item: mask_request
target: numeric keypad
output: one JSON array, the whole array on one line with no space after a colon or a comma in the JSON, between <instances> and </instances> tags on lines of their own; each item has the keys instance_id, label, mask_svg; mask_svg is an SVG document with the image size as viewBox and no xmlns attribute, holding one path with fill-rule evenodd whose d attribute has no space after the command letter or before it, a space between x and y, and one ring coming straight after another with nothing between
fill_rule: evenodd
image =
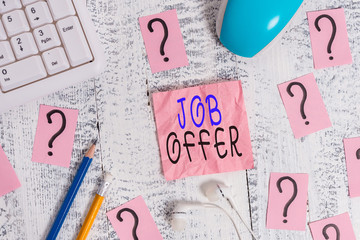
<instances>
[{"instance_id":1,"label":"numeric keypad","mask_svg":"<svg viewBox=\"0 0 360 240\"><path fill-rule=\"evenodd\" d=\"M0 81L1 91L6 92L41 79L47 77L53 76L67 70L93 61L93 56L79 18L76 14L75 8L72 0L0 0Z\"/></svg>"}]
</instances>

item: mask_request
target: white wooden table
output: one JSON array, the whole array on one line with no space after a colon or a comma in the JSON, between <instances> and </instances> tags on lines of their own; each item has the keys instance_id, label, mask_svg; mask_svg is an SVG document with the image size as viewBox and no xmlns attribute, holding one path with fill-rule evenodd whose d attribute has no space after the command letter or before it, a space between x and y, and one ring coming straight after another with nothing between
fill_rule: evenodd
<instances>
[{"instance_id":1,"label":"white wooden table","mask_svg":"<svg viewBox=\"0 0 360 240\"><path fill-rule=\"evenodd\" d=\"M309 173L308 222L333 216L345 212L349 212L357 238L360 239L360 198L350 199L348 193L346 169L342 138L360 136L359 124L360 110L359 78L360 2L333 0L305 0L290 28L275 46L263 55L253 59L245 59L228 52L218 40L215 34L215 19L220 0L198 0L194 1L172 0L88 0L87 5L107 57L107 66L101 76L13 109L0 115L0 141L22 184L21 188L0 198L0 239L44 239L49 229L91 139L99 135L100 142L95 158L63 226L58 239L75 239L95 193L101 177L104 171L111 171L116 177L91 231L89 239L117 239L117 235L106 216L106 212L140 195L144 198L164 239L238 239L228 218L218 210L200 209L192 211L189 215L187 229L182 232L174 232L170 226L171 213L178 200L206 201L200 189L204 182L216 179L232 186L237 204L259 238L265 240L283 239L288 240L312 239L308 226L305 232L270 230L265 228L269 178L270 172ZM242 80L256 168L248 171L189 178L166 182L162 172L150 95L154 92L228 80ZM39 104L80 109L70 169L31 162L32 148L37 123ZM298 140L294 138L276 86L281 83L306 74L314 72L322 96L334 127L310 135ZM190 66L155 74L151 74L138 22L138 17L165 11L176 7ZM354 62L350 65L314 71L313 65L306 11L343 7L346 15L350 45ZM252 238L238 220L243 240ZM96 127L98 121L100 126L99 133Z\"/></svg>"}]
</instances>

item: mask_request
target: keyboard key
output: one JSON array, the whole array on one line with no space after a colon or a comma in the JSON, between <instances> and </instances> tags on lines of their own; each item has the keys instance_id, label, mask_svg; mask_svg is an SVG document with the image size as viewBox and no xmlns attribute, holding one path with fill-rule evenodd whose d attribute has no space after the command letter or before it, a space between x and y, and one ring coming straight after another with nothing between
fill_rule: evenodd
<instances>
[{"instance_id":1,"label":"keyboard key","mask_svg":"<svg viewBox=\"0 0 360 240\"><path fill-rule=\"evenodd\" d=\"M7 32L10 37L23 32L31 30L30 29L24 13L22 10L16 10L14 11L3 15L2 18L5 28Z\"/></svg>"},{"instance_id":2,"label":"keyboard key","mask_svg":"<svg viewBox=\"0 0 360 240\"><path fill-rule=\"evenodd\" d=\"M3 14L10 11L17 9L20 9L22 6L20 2L20 0L4 0L0 1L0 13Z\"/></svg>"},{"instance_id":3,"label":"keyboard key","mask_svg":"<svg viewBox=\"0 0 360 240\"><path fill-rule=\"evenodd\" d=\"M7 64L15 61L15 58L10 45L9 42L5 41L1 41L3 42L0 42L0 66L3 66Z\"/></svg>"},{"instance_id":4,"label":"keyboard key","mask_svg":"<svg viewBox=\"0 0 360 240\"><path fill-rule=\"evenodd\" d=\"M33 4L27 6L25 10L28 17L28 19L32 28L33 28L49 23L51 23L53 20L50 13L47 3L42 1L40 1Z\"/></svg>"},{"instance_id":5,"label":"keyboard key","mask_svg":"<svg viewBox=\"0 0 360 240\"><path fill-rule=\"evenodd\" d=\"M0 22L0 40L6 40L7 38L7 36L5 30L1 21Z\"/></svg>"},{"instance_id":6,"label":"keyboard key","mask_svg":"<svg viewBox=\"0 0 360 240\"><path fill-rule=\"evenodd\" d=\"M22 3L25 7L27 5L35 2L39 0L22 0Z\"/></svg>"},{"instance_id":7,"label":"keyboard key","mask_svg":"<svg viewBox=\"0 0 360 240\"><path fill-rule=\"evenodd\" d=\"M74 8L71 0L47 0L51 10L54 20L58 20L65 17L73 15L75 15L75 10Z\"/></svg>"},{"instance_id":8,"label":"keyboard key","mask_svg":"<svg viewBox=\"0 0 360 240\"><path fill-rule=\"evenodd\" d=\"M11 38L11 43L15 53L17 59L21 59L35 54L39 52L38 51L36 44L32 35L30 32L28 32L16 36Z\"/></svg>"},{"instance_id":9,"label":"keyboard key","mask_svg":"<svg viewBox=\"0 0 360 240\"><path fill-rule=\"evenodd\" d=\"M44 51L57 46L60 46L61 44L57 31L54 25L53 24L49 24L42 27L35 29L33 33L35 37L37 45L38 45L40 51Z\"/></svg>"},{"instance_id":10,"label":"keyboard key","mask_svg":"<svg viewBox=\"0 0 360 240\"><path fill-rule=\"evenodd\" d=\"M57 23L57 28L60 34L61 39L65 48L67 55L70 61L71 66L77 66L84 63L91 61L93 58L82 29L78 19L76 16L72 16L65 19L59 20Z\"/></svg>"},{"instance_id":11,"label":"keyboard key","mask_svg":"<svg viewBox=\"0 0 360 240\"><path fill-rule=\"evenodd\" d=\"M47 74L44 66L40 56L33 56L23 60L13 63L4 67L0 68L0 85L3 91L8 91L13 89L41 79L47 76Z\"/></svg>"},{"instance_id":12,"label":"keyboard key","mask_svg":"<svg viewBox=\"0 0 360 240\"><path fill-rule=\"evenodd\" d=\"M54 74L60 72L69 68L70 66L68 61L66 57L64 49L60 47L53 49L43 53L42 56L47 70L49 74Z\"/></svg>"}]
</instances>

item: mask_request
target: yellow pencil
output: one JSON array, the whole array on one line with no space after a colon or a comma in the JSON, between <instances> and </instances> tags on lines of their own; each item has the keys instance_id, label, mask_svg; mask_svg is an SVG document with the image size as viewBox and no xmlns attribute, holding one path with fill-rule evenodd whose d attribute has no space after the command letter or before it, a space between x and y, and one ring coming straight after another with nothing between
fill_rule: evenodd
<instances>
[{"instance_id":1,"label":"yellow pencil","mask_svg":"<svg viewBox=\"0 0 360 240\"><path fill-rule=\"evenodd\" d=\"M84 240L86 239L89 232L95 219L104 199L106 191L108 188L110 184L113 177L110 173L106 173L103 181L101 186L96 194L88 213L80 231L77 237L77 240Z\"/></svg>"}]
</instances>

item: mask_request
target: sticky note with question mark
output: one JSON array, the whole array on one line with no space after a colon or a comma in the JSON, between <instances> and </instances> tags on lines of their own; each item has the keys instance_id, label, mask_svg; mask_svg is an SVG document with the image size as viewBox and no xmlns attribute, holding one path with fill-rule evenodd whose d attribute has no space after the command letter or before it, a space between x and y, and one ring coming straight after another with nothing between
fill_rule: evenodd
<instances>
[{"instance_id":1,"label":"sticky note with question mark","mask_svg":"<svg viewBox=\"0 0 360 240\"><path fill-rule=\"evenodd\" d=\"M350 50L346 25L344 9L340 8L336 9L308 12L307 14L309 25L314 64L315 69L337 66L352 63L352 58Z\"/></svg>"},{"instance_id":2,"label":"sticky note with question mark","mask_svg":"<svg viewBox=\"0 0 360 240\"><path fill-rule=\"evenodd\" d=\"M36 132L33 149L32 160L34 162L44 163L66 167L70 166L71 157L73 146L74 138L77 122L78 110L74 109L57 108L52 106L40 105L37 129Z\"/></svg>"},{"instance_id":3,"label":"sticky note with question mark","mask_svg":"<svg viewBox=\"0 0 360 240\"><path fill-rule=\"evenodd\" d=\"M123 240L139 240L144 239L159 240L163 240L163 239L142 196L138 196L138 197L108 212L107 215L119 238Z\"/></svg>"},{"instance_id":4,"label":"sticky note with question mark","mask_svg":"<svg viewBox=\"0 0 360 240\"><path fill-rule=\"evenodd\" d=\"M356 239L349 214L347 212L342 214L329 218L309 223L309 225L313 239L316 240L320 240L331 239L338 240L342 239L347 240L356 240Z\"/></svg>"},{"instance_id":5,"label":"sticky note with question mark","mask_svg":"<svg viewBox=\"0 0 360 240\"><path fill-rule=\"evenodd\" d=\"M20 187L21 185L12 166L7 157L0 144L0 193L0 197Z\"/></svg>"},{"instance_id":6,"label":"sticky note with question mark","mask_svg":"<svg viewBox=\"0 0 360 240\"><path fill-rule=\"evenodd\" d=\"M308 187L308 174L302 173L270 173L269 190L267 216L267 220L266 227L270 229L277 229L292 230L305 231L306 227L306 222Z\"/></svg>"},{"instance_id":7,"label":"sticky note with question mark","mask_svg":"<svg viewBox=\"0 0 360 240\"><path fill-rule=\"evenodd\" d=\"M171 10L156 14L139 18L140 27L148 57L152 73L158 72L189 65L183 40L177 16L176 9Z\"/></svg>"},{"instance_id":8,"label":"sticky note with question mark","mask_svg":"<svg viewBox=\"0 0 360 240\"><path fill-rule=\"evenodd\" d=\"M355 137L357 138L351 138L345 139L343 140L345 153L346 162L348 179L349 191L350 198L351 197L360 197L360 137Z\"/></svg>"},{"instance_id":9,"label":"sticky note with question mark","mask_svg":"<svg viewBox=\"0 0 360 240\"><path fill-rule=\"evenodd\" d=\"M290 124L294 134L295 138L300 138L312 133L332 126L326 109L313 74L309 74L285 83L279 84L278 87L283 103L285 107Z\"/></svg>"}]
</instances>

